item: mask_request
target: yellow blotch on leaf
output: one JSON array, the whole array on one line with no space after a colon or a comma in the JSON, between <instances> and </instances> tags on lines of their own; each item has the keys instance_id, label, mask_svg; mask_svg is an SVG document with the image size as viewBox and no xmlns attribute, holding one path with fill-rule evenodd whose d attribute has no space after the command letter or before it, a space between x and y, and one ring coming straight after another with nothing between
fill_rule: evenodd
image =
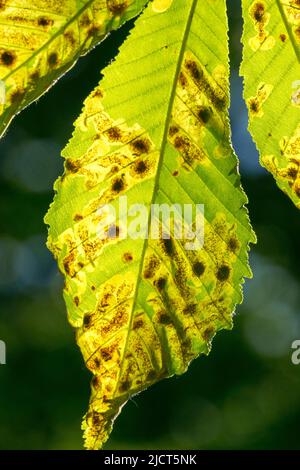
<instances>
[{"instance_id":1,"label":"yellow blotch on leaf","mask_svg":"<svg viewBox=\"0 0 300 470\"><path fill-rule=\"evenodd\" d=\"M266 7L264 2L260 1L254 1L249 10L249 14L252 19L254 23L254 27L257 32L256 36L250 38L249 43L252 50L256 51L259 49L263 51L269 50L274 47L275 43L275 38L269 34L269 32L265 29L270 20L270 14L266 12Z\"/></svg>"},{"instance_id":2,"label":"yellow blotch on leaf","mask_svg":"<svg viewBox=\"0 0 300 470\"><path fill-rule=\"evenodd\" d=\"M173 0L154 0L152 6L153 10L156 12L160 13L165 11L168 10L173 2Z\"/></svg>"},{"instance_id":3,"label":"yellow blotch on leaf","mask_svg":"<svg viewBox=\"0 0 300 470\"><path fill-rule=\"evenodd\" d=\"M256 95L251 97L247 100L248 109L249 109L250 118L257 117L261 118L264 114L263 107L263 103L267 100L271 93L273 89L273 85L269 84L261 83L258 86Z\"/></svg>"}]
</instances>

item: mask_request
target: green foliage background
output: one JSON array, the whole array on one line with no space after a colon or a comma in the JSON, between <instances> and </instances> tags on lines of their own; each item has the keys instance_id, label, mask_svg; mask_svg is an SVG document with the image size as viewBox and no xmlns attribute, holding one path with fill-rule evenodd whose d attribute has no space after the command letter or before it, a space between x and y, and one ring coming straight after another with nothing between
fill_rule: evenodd
<instances>
[{"instance_id":1,"label":"green foliage background","mask_svg":"<svg viewBox=\"0 0 300 470\"><path fill-rule=\"evenodd\" d=\"M298 427L300 416L300 368L291 363L291 342L300 338L300 321L299 314L300 280L299 213L285 195L278 190L271 176L258 166L258 156L245 129L247 125L247 115L241 99L241 80L237 77L240 58L240 13L235 0L230 0L229 7L232 31L231 39L233 76L232 83L232 119L234 144L241 159L242 182L250 200L249 208L253 225L258 237L258 245L252 249L253 280L246 282L245 302L238 310L234 331L217 334L210 356L195 361L184 376L157 384L128 404L117 421L107 448L169 448L226 449L299 448ZM82 449L80 423L89 397L89 377L67 321L61 293L62 279L45 245L46 233L43 217L53 196L52 185L57 175L62 172L62 160L58 156L72 132L72 123L81 110L83 100L99 81L99 72L115 54L131 26L127 24L85 58L44 97L17 118L0 144L0 338L7 343L7 366L0 366L0 449Z\"/></svg>"}]
</instances>

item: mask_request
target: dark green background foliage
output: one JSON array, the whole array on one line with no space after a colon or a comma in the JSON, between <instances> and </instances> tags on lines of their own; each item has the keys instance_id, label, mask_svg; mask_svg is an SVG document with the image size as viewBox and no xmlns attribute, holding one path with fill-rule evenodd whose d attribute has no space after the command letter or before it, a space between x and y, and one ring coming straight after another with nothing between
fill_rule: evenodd
<instances>
[{"instance_id":1,"label":"dark green background foliage","mask_svg":"<svg viewBox=\"0 0 300 470\"><path fill-rule=\"evenodd\" d=\"M300 280L299 213L286 196L278 190L270 175L258 166L258 156L247 132L247 114L241 99L242 86L237 71L240 58L240 14L236 0L229 1L230 8L232 63L232 119L234 144L241 160L242 181L250 200L249 208L252 221L259 240L251 255L254 279L246 283L244 305L238 308L234 331L221 333L215 338L210 356L197 359L184 376L160 383L141 395L133 398L117 421L108 448L168 448L227 449L300 448L298 425L300 418L300 367L291 364L291 342L300 337L300 321L299 314ZM72 330L67 321L61 293L62 279L50 254L45 246L46 234L43 217L53 196L52 187L54 180L62 171L62 159L58 156L71 134L73 122L80 112L83 100L99 80L99 71L113 58L132 24L128 24L88 55L44 97L21 114L15 121L0 144L0 188L1 196L0 219L0 338L7 343L7 366L0 366L0 449L73 449L82 447L80 428L81 417L86 409L89 395L89 376L75 343Z\"/></svg>"}]
</instances>

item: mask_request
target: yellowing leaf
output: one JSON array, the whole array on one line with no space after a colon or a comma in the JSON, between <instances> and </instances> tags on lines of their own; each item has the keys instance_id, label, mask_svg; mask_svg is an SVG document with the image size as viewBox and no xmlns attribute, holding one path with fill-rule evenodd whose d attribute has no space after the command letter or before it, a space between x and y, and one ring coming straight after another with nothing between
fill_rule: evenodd
<instances>
[{"instance_id":1,"label":"yellowing leaf","mask_svg":"<svg viewBox=\"0 0 300 470\"><path fill-rule=\"evenodd\" d=\"M263 1L243 0L244 32L243 36L244 54L241 72L244 77L244 95L248 107L250 123L249 130L255 141L260 154L260 163L273 174L279 187L292 199L296 206L300 208L300 50L300 5L299 0L267 0Z\"/></svg>"},{"instance_id":2,"label":"yellowing leaf","mask_svg":"<svg viewBox=\"0 0 300 470\"><path fill-rule=\"evenodd\" d=\"M77 119L73 136L63 153L65 160L65 173L54 185L57 193L45 221L50 225L48 245L53 252L65 277L64 293L70 322L76 330L77 340L87 366L93 374L89 409L83 421L85 444L88 449L100 448L107 439L116 416L130 397L163 378L184 372L193 358L209 352L212 339L219 329L231 329L234 307L242 300L241 285L244 276L252 275L248 266L248 244L255 240L244 205L246 198L240 186L236 158L231 147L228 119L228 57L226 13L224 0L176 0L163 13L154 12L151 3L137 22L136 26L122 47L116 61L105 70L103 80L87 99L81 116ZM164 237L166 227L152 211L153 204L176 205L176 218L181 207L204 204L204 246L188 249L189 236L177 237L173 226L170 239ZM128 208L137 203L147 211L136 221L132 215L120 210L126 195ZM145 237L126 236L127 219L136 224L133 236L146 221L148 227ZM118 213L117 222L112 222L102 210L109 203ZM151 228L157 222L161 230L159 238L153 238ZM99 237L99 223L103 226L107 237ZM191 227L198 222L194 211Z\"/></svg>"},{"instance_id":3,"label":"yellowing leaf","mask_svg":"<svg viewBox=\"0 0 300 470\"><path fill-rule=\"evenodd\" d=\"M0 131L1 136L16 113L20 112L26 106L43 94L59 77L74 65L78 57L86 53L103 39L112 30L117 28L123 23L137 14L147 2L146 0L68 0L64 1L54 0L1 0L0 5Z\"/></svg>"}]
</instances>

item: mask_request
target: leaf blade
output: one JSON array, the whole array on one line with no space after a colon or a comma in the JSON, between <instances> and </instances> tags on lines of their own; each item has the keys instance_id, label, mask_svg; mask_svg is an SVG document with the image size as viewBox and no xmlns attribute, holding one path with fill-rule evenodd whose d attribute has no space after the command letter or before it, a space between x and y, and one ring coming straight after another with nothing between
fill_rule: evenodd
<instances>
[{"instance_id":1,"label":"leaf blade","mask_svg":"<svg viewBox=\"0 0 300 470\"><path fill-rule=\"evenodd\" d=\"M88 52L106 37L108 33L139 13L146 4L146 0L123 1L119 0L83 0L79 2L72 0L64 2L53 2L49 0L26 0L26 7L17 4L12 0L1 1L0 16L0 75L1 85L0 116L0 137L4 133L14 116L27 106L37 99L51 87L55 81L75 65L78 58Z\"/></svg>"},{"instance_id":2,"label":"leaf blade","mask_svg":"<svg viewBox=\"0 0 300 470\"><path fill-rule=\"evenodd\" d=\"M231 328L233 308L242 299L240 286L244 276L250 276L248 261L248 245L254 238L244 206L246 198L240 187L236 159L231 148L228 120L228 59L226 14L223 0L208 2L204 9L202 2L180 0L171 4L168 10L158 14L151 3L138 21L115 62L104 71L104 78L86 101L84 111L76 122L73 137L64 151L66 173L57 183L55 200L46 218L49 225L49 247L55 254L66 277L65 295L70 322L78 331L77 341L83 353L87 366L94 374L90 407L83 424L87 448L98 448L107 440L115 418L128 398L164 377L183 373L192 359L209 351L212 337L221 328ZM97 241L97 207L108 202L117 206L123 195L127 195L128 207L137 202L146 206L145 220L154 221L151 211L152 204L206 204L205 246L203 250L187 251L185 242L174 237L170 240L146 238L138 239L112 237L104 242ZM125 229L122 217L117 227L120 233ZM222 17L216 17L216 4ZM211 23L219 34L212 34ZM204 32L199 41L198 31ZM212 41L208 46L206 35Z\"/></svg>"},{"instance_id":3,"label":"leaf blade","mask_svg":"<svg viewBox=\"0 0 300 470\"><path fill-rule=\"evenodd\" d=\"M300 208L300 182L299 173L300 99L300 53L299 30L300 25L299 6L295 0L285 2L281 0L260 2L247 0L243 0L243 12L244 22L243 43L244 49L241 73L244 79L244 95L249 113L249 130L257 146L260 156L260 162L274 177L278 186L287 194L296 206Z\"/></svg>"}]
</instances>

